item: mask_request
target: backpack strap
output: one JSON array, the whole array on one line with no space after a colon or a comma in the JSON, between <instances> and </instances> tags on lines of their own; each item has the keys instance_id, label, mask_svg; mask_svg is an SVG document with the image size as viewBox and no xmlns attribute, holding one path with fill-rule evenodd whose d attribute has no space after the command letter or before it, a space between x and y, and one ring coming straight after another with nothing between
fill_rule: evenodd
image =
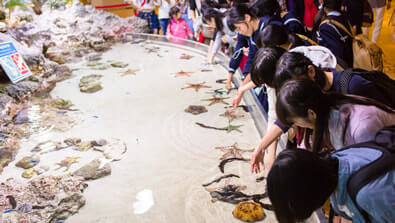
<instances>
[{"instance_id":1,"label":"backpack strap","mask_svg":"<svg viewBox=\"0 0 395 223\"><path fill-rule=\"evenodd\" d=\"M309 38L301 34L296 33L297 36L302 39L308 42L312 45L314 46L319 44L316 43L316 42Z\"/></svg>"},{"instance_id":2,"label":"backpack strap","mask_svg":"<svg viewBox=\"0 0 395 223\"><path fill-rule=\"evenodd\" d=\"M347 38L347 36L343 36L337 28L338 27L343 30L346 34L352 38L354 38L354 36L344 25L337 21L332 19L326 19L319 25L327 24L333 28L338 34L341 38L342 41L345 42Z\"/></svg>"},{"instance_id":3,"label":"backpack strap","mask_svg":"<svg viewBox=\"0 0 395 223\"><path fill-rule=\"evenodd\" d=\"M293 18L290 18L284 21L284 25L288 25L288 23L292 22L296 22L301 25L304 26L304 25L299 19L295 18L291 17Z\"/></svg>"},{"instance_id":4,"label":"backpack strap","mask_svg":"<svg viewBox=\"0 0 395 223\"><path fill-rule=\"evenodd\" d=\"M356 197L358 193L365 185L381 176L386 173L392 170L395 170L395 125L381 129L376 135L375 141L363 143L358 144L349 146L335 152L346 150L350 148L366 147L378 150L382 152L382 154L379 158L367 165L361 168L353 174L351 176L348 181L347 185L347 189L349 194L355 205L364 218L366 222L371 222L368 213L361 208L356 201Z\"/></svg>"},{"instance_id":5,"label":"backpack strap","mask_svg":"<svg viewBox=\"0 0 395 223\"><path fill-rule=\"evenodd\" d=\"M365 185L381 176L387 172L395 169L395 154L390 152L385 148L380 146L375 143L370 144L369 142L364 145L363 143L361 146L365 146L367 147L376 149L381 151L382 155L378 159L371 163L363 167L353 174L349 179L347 185L347 189L350 196L357 208L364 218L366 222L370 222L369 216L367 212L362 209L357 203L356 198L358 193Z\"/></svg>"},{"instance_id":6,"label":"backpack strap","mask_svg":"<svg viewBox=\"0 0 395 223\"><path fill-rule=\"evenodd\" d=\"M349 69L342 71L342 72L338 80L339 81L338 85L340 86L340 92L343 94L349 94L348 90L349 88L349 84L353 75L353 69Z\"/></svg>"}]
</instances>

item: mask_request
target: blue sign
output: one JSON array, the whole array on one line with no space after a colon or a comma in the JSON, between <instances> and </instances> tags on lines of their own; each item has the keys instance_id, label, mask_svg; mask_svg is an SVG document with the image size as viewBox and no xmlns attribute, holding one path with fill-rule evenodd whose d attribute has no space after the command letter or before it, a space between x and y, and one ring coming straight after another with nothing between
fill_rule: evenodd
<instances>
[{"instance_id":1,"label":"blue sign","mask_svg":"<svg viewBox=\"0 0 395 223\"><path fill-rule=\"evenodd\" d=\"M12 83L15 83L23 79L24 79L32 74L26 63L16 49L12 42L7 42L3 43L0 43L0 63L3 69L7 75L10 79Z\"/></svg>"}]
</instances>

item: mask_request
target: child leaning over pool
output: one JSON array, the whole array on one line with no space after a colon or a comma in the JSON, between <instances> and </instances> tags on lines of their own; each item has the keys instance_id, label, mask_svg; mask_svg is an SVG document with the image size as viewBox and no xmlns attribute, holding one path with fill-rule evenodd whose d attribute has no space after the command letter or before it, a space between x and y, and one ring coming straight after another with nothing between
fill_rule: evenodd
<instances>
[{"instance_id":1,"label":"child leaning over pool","mask_svg":"<svg viewBox=\"0 0 395 223\"><path fill-rule=\"evenodd\" d=\"M171 19L171 20L167 28L166 36L170 41L171 37L176 37L182 39L188 39L188 36L191 40L193 38L193 34L185 20L181 18L181 13L180 9L176 6L175 6L170 9L169 15ZM172 39L173 42L178 43L182 43L182 40L174 39Z\"/></svg>"}]
</instances>

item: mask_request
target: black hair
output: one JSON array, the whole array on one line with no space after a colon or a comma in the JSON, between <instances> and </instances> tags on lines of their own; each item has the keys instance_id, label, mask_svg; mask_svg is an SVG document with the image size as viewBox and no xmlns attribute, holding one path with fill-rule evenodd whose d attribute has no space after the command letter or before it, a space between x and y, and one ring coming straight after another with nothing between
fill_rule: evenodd
<instances>
[{"instance_id":1,"label":"black hair","mask_svg":"<svg viewBox=\"0 0 395 223\"><path fill-rule=\"evenodd\" d=\"M316 115L312 138L312 146L310 146L310 141L311 133L305 135L305 143L307 148L315 152L321 152L324 147L330 149L333 147L330 143L330 136L328 127L328 123L331 109L340 109L345 112L349 112L350 108L350 104L373 105L391 114L395 113L392 109L372 99L351 95L347 95L331 92L323 92L321 87L315 82L309 79L288 80L281 88L277 96L276 109L277 116L280 122L287 125L291 125L292 118L298 118L307 119L308 115L308 110L311 109ZM348 124L348 120L342 120L343 123Z\"/></svg>"},{"instance_id":2,"label":"black hair","mask_svg":"<svg viewBox=\"0 0 395 223\"><path fill-rule=\"evenodd\" d=\"M323 157L308 151L300 149L288 149L281 152L277 157L267 177L267 189L269 198L273 206L277 220L281 223L294 223L308 218L316 209L320 208L335 190L338 183L338 169L339 164L337 159L329 156Z\"/></svg>"},{"instance_id":3,"label":"black hair","mask_svg":"<svg viewBox=\"0 0 395 223\"><path fill-rule=\"evenodd\" d=\"M273 84L274 77L276 70L276 64L281 55L287 52L283 48L279 47L271 47L267 48L260 48L257 52L254 58L252 67L251 68L251 79L256 86L260 86L264 83L270 87L274 87L274 82Z\"/></svg>"},{"instance_id":4,"label":"black hair","mask_svg":"<svg viewBox=\"0 0 395 223\"><path fill-rule=\"evenodd\" d=\"M221 6L218 2L211 0L207 0L201 3L201 9L203 10L205 8L215 8L220 9L221 7Z\"/></svg>"},{"instance_id":5,"label":"black hair","mask_svg":"<svg viewBox=\"0 0 395 223\"><path fill-rule=\"evenodd\" d=\"M249 15L252 19L256 19L258 18L255 14L254 10L247 4L237 4L230 9L229 14L227 18L227 24L230 30L233 31L236 29L235 24L243 23L245 20L245 15Z\"/></svg>"},{"instance_id":6,"label":"black hair","mask_svg":"<svg viewBox=\"0 0 395 223\"><path fill-rule=\"evenodd\" d=\"M281 10L281 8L277 0L256 0L252 2L250 7L258 18L262 17L267 16L267 15L272 16L275 14L280 14Z\"/></svg>"},{"instance_id":7,"label":"black hair","mask_svg":"<svg viewBox=\"0 0 395 223\"><path fill-rule=\"evenodd\" d=\"M173 17L173 15L176 15L179 11L180 13L180 8L176 6L174 6L170 8L169 13L170 19L174 18Z\"/></svg>"},{"instance_id":8,"label":"black hair","mask_svg":"<svg viewBox=\"0 0 395 223\"><path fill-rule=\"evenodd\" d=\"M302 53L294 52L287 52L282 55L277 64L277 67L275 77L275 88L280 89L283 84L287 81L291 79L295 79L308 78L308 66L312 65L315 70L315 75L314 79L322 89L325 85L327 79L323 70L313 64L311 60Z\"/></svg>"},{"instance_id":9,"label":"black hair","mask_svg":"<svg viewBox=\"0 0 395 223\"><path fill-rule=\"evenodd\" d=\"M341 8L343 4L344 0L323 0L323 7L331 11L341 11Z\"/></svg>"},{"instance_id":10,"label":"black hair","mask_svg":"<svg viewBox=\"0 0 395 223\"><path fill-rule=\"evenodd\" d=\"M222 13L218 8L209 6L212 3L207 3L203 2L201 12L202 12L203 22L206 23L209 21L211 21L211 18L214 18L214 20L216 27L217 30L222 31L224 26L222 19L226 16L226 12Z\"/></svg>"},{"instance_id":11,"label":"black hair","mask_svg":"<svg viewBox=\"0 0 395 223\"><path fill-rule=\"evenodd\" d=\"M256 42L258 48L269 47L274 47L282 45L289 43L294 47L303 46L305 46L305 42L298 37L293 33L288 32L288 31L285 27L274 24L268 24L270 25L266 25L264 29L258 34Z\"/></svg>"},{"instance_id":12,"label":"black hair","mask_svg":"<svg viewBox=\"0 0 395 223\"><path fill-rule=\"evenodd\" d=\"M257 37L256 43L258 48L267 47L274 47L289 43L290 40L288 31L283 27L275 24L270 24L265 26L265 28L261 31Z\"/></svg>"}]
</instances>

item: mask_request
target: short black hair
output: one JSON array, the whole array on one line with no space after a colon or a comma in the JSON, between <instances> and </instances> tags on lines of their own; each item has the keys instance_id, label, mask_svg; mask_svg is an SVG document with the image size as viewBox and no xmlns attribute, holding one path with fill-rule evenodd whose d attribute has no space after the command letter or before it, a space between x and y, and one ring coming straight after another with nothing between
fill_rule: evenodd
<instances>
[{"instance_id":1,"label":"short black hair","mask_svg":"<svg viewBox=\"0 0 395 223\"><path fill-rule=\"evenodd\" d=\"M338 168L339 164L337 159L329 156L324 157L309 151L294 148L296 149L287 149L281 152L277 157L267 177L267 189L269 198L272 204L278 221L282 223L298 222L308 218L316 209L320 208L335 190L338 182Z\"/></svg>"},{"instance_id":2,"label":"short black hair","mask_svg":"<svg viewBox=\"0 0 395 223\"><path fill-rule=\"evenodd\" d=\"M332 11L340 11L344 1L342 0L323 0L323 4L324 8L325 8Z\"/></svg>"},{"instance_id":3,"label":"short black hair","mask_svg":"<svg viewBox=\"0 0 395 223\"><path fill-rule=\"evenodd\" d=\"M261 86L263 83L273 88L275 87L274 82L274 78L276 70L276 66L277 62L282 55L286 52L283 48L279 47L270 47L266 48L262 48L258 50L254 58L253 63L251 70L251 79L256 86Z\"/></svg>"},{"instance_id":4,"label":"short black hair","mask_svg":"<svg viewBox=\"0 0 395 223\"><path fill-rule=\"evenodd\" d=\"M289 42L289 34L287 30L283 27L275 24L269 24L260 32L257 38L256 43L258 48L269 47L274 47L285 44Z\"/></svg>"},{"instance_id":5,"label":"short black hair","mask_svg":"<svg viewBox=\"0 0 395 223\"><path fill-rule=\"evenodd\" d=\"M171 20L174 14L175 16L179 11L180 13L180 8L176 6L173 6L169 11L169 15Z\"/></svg>"},{"instance_id":6,"label":"short black hair","mask_svg":"<svg viewBox=\"0 0 395 223\"><path fill-rule=\"evenodd\" d=\"M285 52L278 61L276 71L274 84L276 89L280 89L285 82L292 79L301 79L303 78L308 79L308 66L311 65L315 68L315 72L316 74L314 80L322 89L325 85L326 81L326 77L324 71L318 67L314 65L312 61L302 53L296 52Z\"/></svg>"}]
</instances>

